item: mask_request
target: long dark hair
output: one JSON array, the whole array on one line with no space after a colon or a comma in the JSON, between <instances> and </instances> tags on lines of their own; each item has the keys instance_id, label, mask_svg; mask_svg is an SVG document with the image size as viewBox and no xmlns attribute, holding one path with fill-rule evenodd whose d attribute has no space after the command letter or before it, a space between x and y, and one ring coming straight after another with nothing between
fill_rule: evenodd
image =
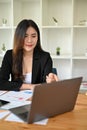
<instances>
[{"instance_id":1,"label":"long dark hair","mask_svg":"<svg viewBox=\"0 0 87 130\"><path fill-rule=\"evenodd\" d=\"M12 68L15 80L16 78L20 78L23 79L22 72L22 66L23 56L23 52L24 40L26 32L29 27L33 27L36 31L38 35L38 38L37 43L35 49L39 51L43 49L41 47L40 36L40 32L38 27L36 23L32 20L25 19L21 21L18 25L15 31L14 37L13 52L13 67Z\"/></svg>"}]
</instances>

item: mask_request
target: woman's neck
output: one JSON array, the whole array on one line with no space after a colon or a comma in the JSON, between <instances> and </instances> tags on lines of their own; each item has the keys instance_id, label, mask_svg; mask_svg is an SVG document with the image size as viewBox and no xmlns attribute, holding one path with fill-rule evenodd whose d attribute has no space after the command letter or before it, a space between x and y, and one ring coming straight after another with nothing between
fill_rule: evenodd
<instances>
[{"instance_id":1,"label":"woman's neck","mask_svg":"<svg viewBox=\"0 0 87 130\"><path fill-rule=\"evenodd\" d=\"M27 72L28 73L32 72L32 65L33 55L33 51L24 51L23 60L23 74L24 76Z\"/></svg>"},{"instance_id":2,"label":"woman's neck","mask_svg":"<svg viewBox=\"0 0 87 130\"><path fill-rule=\"evenodd\" d=\"M33 51L24 51L24 57L29 57L30 59L33 55Z\"/></svg>"}]
</instances>

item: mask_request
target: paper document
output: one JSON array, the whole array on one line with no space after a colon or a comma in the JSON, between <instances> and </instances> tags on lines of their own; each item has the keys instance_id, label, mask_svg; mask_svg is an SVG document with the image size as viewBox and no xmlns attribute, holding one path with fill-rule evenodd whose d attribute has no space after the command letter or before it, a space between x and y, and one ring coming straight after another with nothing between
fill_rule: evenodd
<instances>
[{"instance_id":1,"label":"paper document","mask_svg":"<svg viewBox=\"0 0 87 130\"><path fill-rule=\"evenodd\" d=\"M13 121L17 122L26 123L24 121L15 115L15 114L12 113L4 120L9 121ZM34 124L45 125L47 124L48 120L48 118L47 118L45 119L44 119L40 121L34 122Z\"/></svg>"},{"instance_id":2,"label":"paper document","mask_svg":"<svg viewBox=\"0 0 87 130\"><path fill-rule=\"evenodd\" d=\"M22 120L18 117L12 113L4 120L8 121L12 121L19 122L25 122Z\"/></svg>"},{"instance_id":3,"label":"paper document","mask_svg":"<svg viewBox=\"0 0 87 130\"><path fill-rule=\"evenodd\" d=\"M82 82L84 83L81 83L80 89L87 90L87 82Z\"/></svg>"},{"instance_id":4,"label":"paper document","mask_svg":"<svg viewBox=\"0 0 87 130\"><path fill-rule=\"evenodd\" d=\"M86 95L87 91L87 82L82 82L80 86L79 94L80 93L85 93Z\"/></svg>"},{"instance_id":5,"label":"paper document","mask_svg":"<svg viewBox=\"0 0 87 130\"><path fill-rule=\"evenodd\" d=\"M33 93L33 91L31 90L24 90L22 91L10 91L0 96L0 100L1 99L11 102L16 101L25 101L31 97L32 97Z\"/></svg>"},{"instance_id":6,"label":"paper document","mask_svg":"<svg viewBox=\"0 0 87 130\"><path fill-rule=\"evenodd\" d=\"M1 107L0 108L3 109L8 110L12 108L15 108L20 106L29 105L31 104L31 101L14 101L9 103L5 105L4 105Z\"/></svg>"},{"instance_id":7,"label":"paper document","mask_svg":"<svg viewBox=\"0 0 87 130\"><path fill-rule=\"evenodd\" d=\"M0 112L0 119L4 118L4 117L10 113L10 111L2 111L4 112Z\"/></svg>"},{"instance_id":8,"label":"paper document","mask_svg":"<svg viewBox=\"0 0 87 130\"><path fill-rule=\"evenodd\" d=\"M0 91L0 95L2 95L6 93L8 91Z\"/></svg>"},{"instance_id":9,"label":"paper document","mask_svg":"<svg viewBox=\"0 0 87 130\"><path fill-rule=\"evenodd\" d=\"M48 121L48 118L47 118L45 119L44 119L40 121L35 122L32 124L44 125L46 125Z\"/></svg>"}]
</instances>

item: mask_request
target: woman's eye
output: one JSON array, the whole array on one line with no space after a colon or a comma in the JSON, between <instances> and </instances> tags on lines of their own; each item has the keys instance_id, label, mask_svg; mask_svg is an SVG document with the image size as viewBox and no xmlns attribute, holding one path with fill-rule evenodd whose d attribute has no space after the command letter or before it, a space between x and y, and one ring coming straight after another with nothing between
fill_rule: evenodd
<instances>
[{"instance_id":1,"label":"woman's eye","mask_svg":"<svg viewBox=\"0 0 87 130\"><path fill-rule=\"evenodd\" d=\"M25 35L25 37L28 37L28 35Z\"/></svg>"},{"instance_id":2,"label":"woman's eye","mask_svg":"<svg viewBox=\"0 0 87 130\"><path fill-rule=\"evenodd\" d=\"M35 35L31 36L34 38L37 36Z\"/></svg>"}]
</instances>

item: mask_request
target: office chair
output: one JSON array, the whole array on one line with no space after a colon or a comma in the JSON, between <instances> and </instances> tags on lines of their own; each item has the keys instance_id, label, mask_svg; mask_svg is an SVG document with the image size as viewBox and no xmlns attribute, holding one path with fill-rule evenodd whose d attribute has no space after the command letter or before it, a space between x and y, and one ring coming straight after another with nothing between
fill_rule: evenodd
<instances>
[{"instance_id":1,"label":"office chair","mask_svg":"<svg viewBox=\"0 0 87 130\"><path fill-rule=\"evenodd\" d=\"M56 68L52 68L52 72L57 75L57 69Z\"/></svg>"}]
</instances>

